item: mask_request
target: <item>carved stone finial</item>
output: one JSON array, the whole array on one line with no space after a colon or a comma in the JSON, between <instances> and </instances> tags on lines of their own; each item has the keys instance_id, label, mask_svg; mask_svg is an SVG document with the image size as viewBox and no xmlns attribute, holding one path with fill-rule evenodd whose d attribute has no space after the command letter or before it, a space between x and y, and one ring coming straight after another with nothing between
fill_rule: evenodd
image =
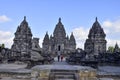
<instances>
[{"instance_id":1,"label":"carved stone finial","mask_svg":"<svg viewBox=\"0 0 120 80\"><path fill-rule=\"evenodd\" d=\"M48 34L48 31L46 31L46 34Z\"/></svg>"},{"instance_id":2,"label":"carved stone finial","mask_svg":"<svg viewBox=\"0 0 120 80\"><path fill-rule=\"evenodd\" d=\"M97 18L96 16L96 20L97 22Z\"/></svg>"},{"instance_id":3,"label":"carved stone finial","mask_svg":"<svg viewBox=\"0 0 120 80\"><path fill-rule=\"evenodd\" d=\"M26 16L24 16L24 20L26 21Z\"/></svg>"},{"instance_id":4,"label":"carved stone finial","mask_svg":"<svg viewBox=\"0 0 120 80\"><path fill-rule=\"evenodd\" d=\"M71 32L71 35L73 35L73 32Z\"/></svg>"},{"instance_id":5,"label":"carved stone finial","mask_svg":"<svg viewBox=\"0 0 120 80\"><path fill-rule=\"evenodd\" d=\"M59 18L59 22L61 22L61 18Z\"/></svg>"}]
</instances>

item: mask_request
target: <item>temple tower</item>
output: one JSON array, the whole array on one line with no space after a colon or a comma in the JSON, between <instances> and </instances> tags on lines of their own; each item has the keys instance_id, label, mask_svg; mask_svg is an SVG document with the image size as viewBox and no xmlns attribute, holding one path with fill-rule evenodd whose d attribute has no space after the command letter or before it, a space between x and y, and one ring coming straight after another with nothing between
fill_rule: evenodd
<instances>
[{"instance_id":1,"label":"temple tower","mask_svg":"<svg viewBox=\"0 0 120 80\"><path fill-rule=\"evenodd\" d=\"M120 52L120 49L117 43L116 42L113 52L117 53L115 52Z\"/></svg>"},{"instance_id":2,"label":"temple tower","mask_svg":"<svg viewBox=\"0 0 120 80\"><path fill-rule=\"evenodd\" d=\"M26 22L26 17L24 17L24 19L21 23L17 28L16 33L15 31L15 36L13 42L13 44L11 48L12 52L12 55L15 56L28 57L29 56L30 58L30 54L32 47L32 33L27 21Z\"/></svg>"},{"instance_id":3,"label":"temple tower","mask_svg":"<svg viewBox=\"0 0 120 80\"><path fill-rule=\"evenodd\" d=\"M61 18L59 18L58 22L55 27L53 34L53 37L51 34L50 39L48 34L45 35L43 42L43 49L45 52L49 52L55 54L57 54L59 52L62 54L66 54L70 51L75 51L76 47L76 43L73 33L71 34L70 38L70 40L68 36L66 36L66 32L64 26L61 21Z\"/></svg>"},{"instance_id":4,"label":"temple tower","mask_svg":"<svg viewBox=\"0 0 120 80\"><path fill-rule=\"evenodd\" d=\"M99 23L97 19L97 16L96 19L92 26L92 27L89 32L88 36L88 40L87 38L84 46L84 48L85 50L89 56L99 55L97 54L102 53L106 52L106 45L107 41L105 40L106 34L105 34L103 29Z\"/></svg>"}]
</instances>

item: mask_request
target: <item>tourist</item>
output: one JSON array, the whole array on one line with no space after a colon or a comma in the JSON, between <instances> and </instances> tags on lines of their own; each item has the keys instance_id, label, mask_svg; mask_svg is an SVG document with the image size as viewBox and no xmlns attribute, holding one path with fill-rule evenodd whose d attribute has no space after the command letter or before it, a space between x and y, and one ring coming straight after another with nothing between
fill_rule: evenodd
<instances>
[{"instance_id":1,"label":"tourist","mask_svg":"<svg viewBox=\"0 0 120 80\"><path fill-rule=\"evenodd\" d=\"M58 63L60 59L60 55L58 55Z\"/></svg>"},{"instance_id":2,"label":"tourist","mask_svg":"<svg viewBox=\"0 0 120 80\"><path fill-rule=\"evenodd\" d=\"M61 63L63 60L63 55L61 55Z\"/></svg>"},{"instance_id":3,"label":"tourist","mask_svg":"<svg viewBox=\"0 0 120 80\"><path fill-rule=\"evenodd\" d=\"M60 59L60 52L58 52L58 63Z\"/></svg>"}]
</instances>

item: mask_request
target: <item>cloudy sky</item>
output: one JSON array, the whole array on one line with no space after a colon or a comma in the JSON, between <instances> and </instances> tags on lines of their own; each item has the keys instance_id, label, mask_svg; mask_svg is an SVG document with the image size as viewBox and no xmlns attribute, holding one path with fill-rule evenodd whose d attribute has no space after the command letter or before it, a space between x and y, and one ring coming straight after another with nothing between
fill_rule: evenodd
<instances>
[{"instance_id":1,"label":"cloudy sky","mask_svg":"<svg viewBox=\"0 0 120 80\"><path fill-rule=\"evenodd\" d=\"M18 25L20 25L20 24L24 17L25 15L27 18L27 22L28 22L33 34L33 37L37 37L40 38L40 46L47 30L50 35L53 34L54 28L58 21L58 18L61 17L63 23L66 30L66 32L69 36L73 31L76 40L77 42L77 47L83 48L84 47L84 43L87 38L87 37L89 30L92 26L95 21L95 17L97 17L99 22L103 28L106 34L107 46L114 46L116 42L117 42L120 47L120 4L120 0L76 0L32 0L1 0L0 3L0 44L5 43L5 46L9 48L10 48L13 42L14 34L16 30Z\"/></svg>"}]
</instances>

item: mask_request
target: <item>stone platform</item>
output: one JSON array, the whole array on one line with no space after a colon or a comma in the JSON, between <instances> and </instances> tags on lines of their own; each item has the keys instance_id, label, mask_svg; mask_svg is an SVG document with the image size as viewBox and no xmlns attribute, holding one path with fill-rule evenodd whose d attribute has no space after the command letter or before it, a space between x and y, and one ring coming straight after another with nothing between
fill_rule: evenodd
<instances>
[{"instance_id":1,"label":"stone platform","mask_svg":"<svg viewBox=\"0 0 120 80\"><path fill-rule=\"evenodd\" d=\"M30 69L26 69L24 68L28 65L24 64L17 64L15 63L9 64L5 63L7 64L0 64L0 80L30 80L31 78L31 70Z\"/></svg>"},{"instance_id":2,"label":"stone platform","mask_svg":"<svg viewBox=\"0 0 120 80\"><path fill-rule=\"evenodd\" d=\"M32 68L32 76L33 78L37 78L41 80L43 79L48 80L80 80L80 77L81 79L82 80L83 80L82 78L85 78L87 80L91 79L96 80L97 80L96 75L96 70L90 67L80 66L75 65L77 66L73 65L75 66L71 65L39 65Z\"/></svg>"},{"instance_id":3,"label":"stone platform","mask_svg":"<svg viewBox=\"0 0 120 80\"><path fill-rule=\"evenodd\" d=\"M58 63L57 58L55 58L55 62L54 62L50 65L39 65L35 66L31 69L26 69L27 64L18 64L14 63L10 64L0 64L0 80L120 80L120 67L118 66L99 66L98 69L94 69L90 67L86 66L74 65L70 65L65 62L65 58L61 63L61 61L59 62Z\"/></svg>"}]
</instances>

